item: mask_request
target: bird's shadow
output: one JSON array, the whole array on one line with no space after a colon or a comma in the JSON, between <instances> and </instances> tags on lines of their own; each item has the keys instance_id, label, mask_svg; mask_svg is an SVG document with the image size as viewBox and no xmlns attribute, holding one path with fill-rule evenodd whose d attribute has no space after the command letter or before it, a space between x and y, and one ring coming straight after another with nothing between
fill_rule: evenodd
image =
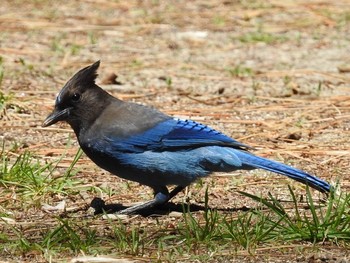
<instances>
[{"instance_id":1,"label":"bird's shadow","mask_svg":"<svg viewBox=\"0 0 350 263\"><path fill-rule=\"evenodd\" d=\"M176 204L169 202L160 206L148 209L142 209L133 215L140 215L144 217L168 215L172 212L186 213L187 212L194 212L212 210L227 212L248 211L252 209L245 206L238 208L212 208L205 206L193 204ZM105 204L105 201L100 198L95 197L91 202L90 206L95 210L94 214L96 215L104 213L109 214L117 213L122 210L127 208L129 208L119 203L113 204Z\"/></svg>"}]
</instances>

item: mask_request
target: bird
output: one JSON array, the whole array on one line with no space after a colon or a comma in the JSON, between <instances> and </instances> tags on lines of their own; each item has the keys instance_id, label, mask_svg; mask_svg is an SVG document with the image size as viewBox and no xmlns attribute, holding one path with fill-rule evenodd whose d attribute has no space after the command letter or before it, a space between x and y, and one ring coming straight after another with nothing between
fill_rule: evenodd
<instances>
[{"instance_id":1,"label":"bird","mask_svg":"<svg viewBox=\"0 0 350 263\"><path fill-rule=\"evenodd\" d=\"M132 214L139 213L145 209L153 209L164 204L196 180L206 177L215 172L229 172L237 170L245 170L262 169L286 176L322 192L330 192L332 187L328 182L306 172L282 163L255 155L251 151L250 147L210 127L195 121L175 118L152 107L121 100L113 96L96 84L97 72L101 61L96 62L78 71L63 87L56 98L54 109L43 122L42 126L46 127L61 121L68 123L74 131L80 146L84 153L98 166L114 175L145 185L153 189L154 198L143 203L134 205L117 212L121 214ZM168 186L175 186L169 193Z\"/></svg>"}]
</instances>

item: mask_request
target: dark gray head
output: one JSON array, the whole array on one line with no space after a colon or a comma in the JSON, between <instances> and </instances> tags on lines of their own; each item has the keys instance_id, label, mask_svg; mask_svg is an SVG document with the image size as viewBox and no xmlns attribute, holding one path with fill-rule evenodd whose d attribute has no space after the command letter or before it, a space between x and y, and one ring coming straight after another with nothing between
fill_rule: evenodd
<instances>
[{"instance_id":1,"label":"dark gray head","mask_svg":"<svg viewBox=\"0 0 350 263\"><path fill-rule=\"evenodd\" d=\"M100 64L100 60L93 64L78 71L64 86L56 98L55 107L54 111L47 117L43 124L43 128L54 124L59 121L65 121L71 125L77 135L80 131L80 130L87 127L92 124L110 102L113 97L96 85L95 80L97 76L97 70Z\"/></svg>"}]
</instances>

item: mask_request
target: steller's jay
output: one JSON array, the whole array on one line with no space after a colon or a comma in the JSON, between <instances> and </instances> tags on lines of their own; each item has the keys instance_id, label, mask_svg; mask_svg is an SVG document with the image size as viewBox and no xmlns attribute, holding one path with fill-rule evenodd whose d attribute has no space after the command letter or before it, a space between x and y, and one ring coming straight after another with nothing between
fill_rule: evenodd
<instances>
[{"instance_id":1,"label":"steller's jay","mask_svg":"<svg viewBox=\"0 0 350 263\"><path fill-rule=\"evenodd\" d=\"M97 61L93 64L78 71L65 85L57 96L54 110L43 123L43 127L49 126L59 121L65 121L71 126L75 133L82 149L90 159L102 168L125 179L134 181L152 188L154 192L154 199L145 203L124 209L120 213L131 214L143 209L164 204L197 179L207 176L213 172L227 172L240 169L247 170L260 168L286 176L323 192L329 192L331 187L327 182L300 170L281 163L256 156L248 152L249 147L205 125L189 120L176 119L152 108L138 104L122 101L114 97L95 84L98 68L101 62ZM168 184L177 186L169 193L167 188Z\"/></svg>"}]
</instances>

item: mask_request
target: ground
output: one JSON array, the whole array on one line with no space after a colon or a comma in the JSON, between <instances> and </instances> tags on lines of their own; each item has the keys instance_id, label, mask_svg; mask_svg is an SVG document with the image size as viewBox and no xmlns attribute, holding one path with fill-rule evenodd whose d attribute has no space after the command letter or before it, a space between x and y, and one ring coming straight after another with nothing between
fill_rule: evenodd
<instances>
[{"instance_id":1,"label":"ground","mask_svg":"<svg viewBox=\"0 0 350 263\"><path fill-rule=\"evenodd\" d=\"M25 153L42 165L52 162L56 164L50 171L50 178L67 178L67 172L79 148L75 136L68 125L60 124L45 129L40 126L53 107L55 96L64 84L77 70L101 59L97 83L120 99L151 105L171 115L196 120L211 126L240 141L255 148L254 154L281 161L305 170L335 184L339 182L341 192L349 191L350 81L350 1L289 1L109 1L105 0L60 2L47 0L3 0L0 8L0 83L1 87L0 108L0 140L3 146L2 163L8 160L10 167L17 158ZM109 236L111 222L100 216L92 216L86 209L95 196L107 202L127 205L152 198L152 190L131 182L127 182L96 167L85 155L74 166L74 176L66 179L74 185L68 186L66 180L61 191L41 190L30 194L27 200L21 199L16 185L0 183L0 212L4 219L0 226L0 241L5 249L0 254L3 261L51 261L66 260L86 254L81 250L67 249L59 256L41 249L25 248L8 249L6 242L14 237L39 243L44 231L49 231L71 219L82 220L99 235ZM284 177L262 171L238 172L216 175L194 184L171 201L179 206L169 213L145 217L138 215L121 219L121 226L130 225L147 232L160 226L164 231L183 222L181 204L188 203L220 210L230 209L232 214L258 206L252 199L242 196L239 191L265 196L271 193L279 200L290 200L289 184L301 200L305 194L305 187ZM348 245L335 242L302 242L259 244L250 251L241 247L214 249L213 255L203 258L178 252L177 256L156 254L156 247L139 250L112 248L93 253L144 261L194 261L208 260L214 262L345 262L349 261ZM55 206L63 201L65 210L64 214ZM194 217L201 217L204 211L192 211ZM316 200L324 198L320 193L312 192ZM203 203L208 188L208 204ZM4 174L6 170L3 166L0 172ZM203 247L196 252L204 253Z\"/></svg>"}]
</instances>

